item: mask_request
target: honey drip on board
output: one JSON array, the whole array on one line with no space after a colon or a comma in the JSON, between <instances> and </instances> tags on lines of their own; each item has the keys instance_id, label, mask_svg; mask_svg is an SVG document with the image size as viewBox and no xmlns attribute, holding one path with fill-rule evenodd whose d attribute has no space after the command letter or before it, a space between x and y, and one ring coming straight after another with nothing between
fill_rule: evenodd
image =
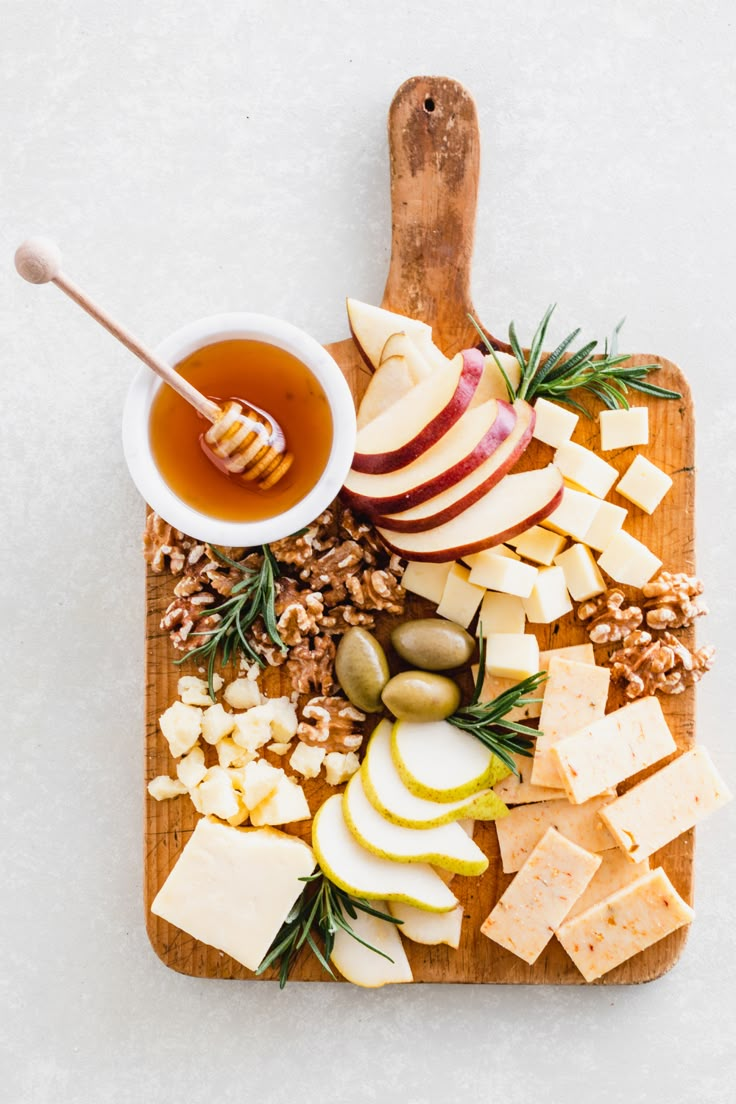
<instances>
[{"instance_id":1,"label":"honey drip on board","mask_svg":"<svg viewBox=\"0 0 736 1104\"><path fill-rule=\"evenodd\" d=\"M288 449L294 458L288 473L267 491L219 470L201 448L201 439L209 424L169 387L161 387L154 399L150 413L149 432L153 456L160 473L173 492L187 504L207 515L230 521L254 521L279 515L304 498L318 481L326 465L331 450L333 431L330 407L322 387L309 370L296 357L270 344L249 340L228 340L204 346L176 365L179 372L219 405L232 398L270 413L283 431Z\"/></svg>"}]
</instances>

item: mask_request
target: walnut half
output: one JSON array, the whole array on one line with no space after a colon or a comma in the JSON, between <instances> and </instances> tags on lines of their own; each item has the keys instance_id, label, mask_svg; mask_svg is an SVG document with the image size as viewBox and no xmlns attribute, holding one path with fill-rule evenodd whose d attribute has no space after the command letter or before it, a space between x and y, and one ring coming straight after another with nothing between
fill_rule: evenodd
<instances>
[{"instance_id":1,"label":"walnut half","mask_svg":"<svg viewBox=\"0 0 736 1104\"><path fill-rule=\"evenodd\" d=\"M654 640L650 632L638 630L631 633L624 639L622 648L614 652L610 659L612 678L625 684L625 696L631 700L656 693L679 694L698 681L712 665L715 653L714 647L703 647L691 653L672 633L664 632L661 638Z\"/></svg>"},{"instance_id":2,"label":"walnut half","mask_svg":"<svg viewBox=\"0 0 736 1104\"><path fill-rule=\"evenodd\" d=\"M640 626L643 619L642 610L637 606L625 606L625 594L619 589L612 589L599 596L583 603L578 607L577 615L580 620L587 622L586 628L591 641L596 644L606 644L621 641Z\"/></svg>"},{"instance_id":3,"label":"walnut half","mask_svg":"<svg viewBox=\"0 0 736 1104\"><path fill-rule=\"evenodd\" d=\"M644 585L641 589L647 600L644 604L646 622L649 627L658 630L688 627L699 617L707 613L707 606L692 600L702 593L704 588L701 579L682 573L661 572L653 581Z\"/></svg>"},{"instance_id":4,"label":"walnut half","mask_svg":"<svg viewBox=\"0 0 736 1104\"><path fill-rule=\"evenodd\" d=\"M307 744L320 746L329 751L355 751L362 745L363 733L355 730L355 725L365 721L365 715L344 699L336 696L319 696L311 699L302 709L304 720L299 723L297 730L297 737Z\"/></svg>"}]
</instances>

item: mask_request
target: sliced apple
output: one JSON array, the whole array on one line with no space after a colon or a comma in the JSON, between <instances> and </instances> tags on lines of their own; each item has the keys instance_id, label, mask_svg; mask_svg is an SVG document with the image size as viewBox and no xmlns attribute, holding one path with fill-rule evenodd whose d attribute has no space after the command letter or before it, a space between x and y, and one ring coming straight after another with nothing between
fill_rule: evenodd
<instances>
[{"instance_id":1,"label":"sliced apple","mask_svg":"<svg viewBox=\"0 0 736 1104\"><path fill-rule=\"evenodd\" d=\"M415 384L405 356L396 355L385 360L371 378L360 404L357 415L358 431L400 400Z\"/></svg>"},{"instance_id":2,"label":"sliced apple","mask_svg":"<svg viewBox=\"0 0 736 1104\"><path fill-rule=\"evenodd\" d=\"M403 356L406 360L413 383L419 383L431 374L432 368L420 351L412 337L403 332L393 334L389 337L382 351L379 368L390 358L397 355Z\"/></svg>"},{"instance_id":3,"label":"sliced apple","mask_svg":"<svg viewBox=\"0 0 736 1104\"><path fill-rule=\"evenodd\" d=\"M488 859L473 840L469 838L459 825L451 823L432 828L418 829L399 826L385 819L371 804L365 793L360 771L351 778L343 795L343 814L349 829L361 846L381 857L403 863L425 862L462 875L480 875L488 868Z\"/></svg>"},{"instance_id":4,"label":"sliced apple","mask_svg":"<svg viewBox=\"0 0 736 1104\"><path fill-rule=\"evenodd\" d=\"M432 912L448 912L458 905L457 899L429 864L405 864L378 857L360 846L350 831L344 819L341 794L334 794L322 805L314 819L312 829L313 848L319 865L327 877L346 892L370 900L398 900Z\"/></svg>"},{"instance_id":5,"label":"sliced apple","mask_svg":"<svg viewBox=\"0 0 736 1104\"><path fill-rule=\"evenodd\" d=\"M521 379L521 368L518 361L513 355L498 351L494 355L488 353L484 358L484 374L479 388L481 401L487 401L492 398L507 400L509 398L507 386L499 366L501 365L515 394L519 386Z\"/></svg>"},{"instance_id":6,"label":"sliced apple","mask_svg":"<svg viewBox=\"0 0 736 1104\"><path fill-rule=\"evenodd\" d=\"M359 942L338 926L335 937L331 961L346 980L365 988L376 988L389 984L413 982L413 976L399 932L398 925L358 910L356 917L346 917L355 935L364 943ZM380 911L389 912L387 904L378 900L374 906ZM412 914L431 915L412 908ZM382 954L377 954L371 947L375 947Z\"/></svg>"},{"instance_id":7,"label":"sliced apple","mask_svg":"<svg viewBox=\"0 0 736 1104\"><path fill-rule=\"evenodd\" d=\"M445 563L502 543L546 518L560 502L564 486L561 475L553 464L546 468L506 475L490 492L449 521L432 529L414 533L405 533L378 525L378 531L388 548L410 561Z\"/></svg>"},{"instance_id":8,"label":"sliced apple","mask_svg":"<svg viewBox=\"0 0 736 1104\"><path fill-rule=\"evenodd\" d=\"M418 797L439 802L455 802L488 788L508 775L509 769L498 759L475 737L445 721L423 723L397 721L392 728L391 753L398 772L405 786Z\"/></svg>"},{"instance_id":9,"label":"sliced apple","mask_svg":"<svg viewBox=\"0 0 736 1104\"><path fill-rule=\"evenodd\" d=\"M467 823L473 824L473 820L492 820L507 814L508 810L503 801L490 789L454 802L437 802L418 797L406 788L397 770L391 754L391 722L383 719L375 729L368 744L360 772L365 793L371 803L385 819L403 827L424 829L435 827L465 818L471 818Z\"/></svg>"},{"instance_id":10,"label":"sliced apple","mask_svg":"<svg viewBox=\"0 0 736 1104\"><path fill-rule=\"evenodd\" d=\"M409 335L423 335L418 338L423 344L428 338L431 343L431 328L428 324L418 320L408 318L390 311L348 297L346 303L349 322L353 336L363 356L375 370L379 367L383 350L388 339L394 334L403 332Z\"/></svg>"},{"instance_id":11,"label":"sliced apple","mask_svg":"<svg viewBox=\"0 0 736 1104\"><path fill-rule=\"evenodd\" d=\"M435 945L446 944L455 949L459 946L464 910L462 904L448 913L432 914L398 902L390 902L387 907L391 915L402 922L401 932L404 937L416 943L426 945Z\"/></svg>"},{"instance_id":12,"label":"sliced apple","mask_svg":"<svg viewBox=\"0 0 736 1104\"><path fill-rule=\"evenodd\" d=\"M446 371L434 373L413 388L384 413L363 427L358 433L353 468L360 472L390 472L410 463L442 437L455 424L469 404L482 374L482 355L476 351L457 355Z\"/></svg>"}]
</instances>

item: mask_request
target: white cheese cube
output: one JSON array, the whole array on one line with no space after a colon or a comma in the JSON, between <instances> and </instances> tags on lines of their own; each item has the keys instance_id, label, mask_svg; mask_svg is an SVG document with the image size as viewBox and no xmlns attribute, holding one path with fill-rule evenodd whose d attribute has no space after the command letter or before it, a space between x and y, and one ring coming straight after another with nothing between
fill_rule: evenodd
<instances>
[{"instance_id":1,"label":"white cheese cube","mask_svg":"<svg viewBox=\"0 0 736 1104\"><path fill-rule=\"evenodd\" d=\"M629 512L624 508L613 504L607 501L602 501L589 528L582 539L585 544L598 551L604 551L622 527Z\"/></svg>"},{"instance_id":2,"label":"white cheese cube","mask_svg":"<svg viewBox=\"0 0 736 1104\"><path fill-rule=\"evenodd\" d=\"M481 589L485 588L521 597L525 597L530 594L537 576L537 568L519 561L496 555L492 550L476 554L470 573L470 583Z\"/></svg>"},{"instance_id":3,"label":"white cheese cube","mask_svg":"<svg viewBox=\"0 0 736 1104\"><path fill-rule=\"evenodd\" d=\"M641 455L637 455L615 488L617 492L637 505L649 514L653 513L671 487L673 482L670 476Z\"/></svg>"},{"instance_id":4,"label":"white cheese cube","mask_svg":"<svg viewBox=\"0 0 736 1104\"><path fill-rule=\"evenodd\" d=\"M292 779L284 775L274 793L251 812L251 821L254 826L265 825L281 825L311 818L311 813L303 789Z\"/></svg>"},{"instance_id":5,"label":"white cheese cube","mask_svg":"<svg viewBox=\"0 0 736 1104\"><path fill-rule=\"evenodd\" d=\"M517 596L489 591L484 597L481 604L477 629L477 636L482 631L484 638L496 633L513 634L523 634L526 620L522 599Z\"/></svg>"},{"instance_id":6,"label":"white cheese cube","mask_svg":"<svg viewBox=\"0 0 736 1104\"><path fill-rule=\"evenodd\" d=\"M246 710L261 703L261 695L256 681L249 678L238 678L228 684L225 689L223 696L225 701L233 710Z\"/></svg>"},{"instance_id":7,"label":"white cheese cube","mask_svg":"<svg viewBox=\"0 0 736 1104\"><path fill-rule=\"evenodd\" d=\"M600 568L617 582L640 588L652 578L662 565L662 561L656 556L642 543L621 529L613 538L597 561Z\"/></svg>"},{"instance_id":8,"label":"white cheese cube","mask_svg":"<svg viewBox=\"0 0 736 1104\"><path fill-rule=\"evenodd\" d=\"M200 737L203 712L201 708L176 701L165 711L159 719L160 728L169 745L171 756L177 758L189 751Z\"/></svg>"},{"instance_id":9,"label":"white cheese cube","mask_svg":"<svg viewBox=\"0 0 736 1104\"><path fill-rule=\"evenodd\" d=\"M324 761L326 781L329 786L336 786L348 781L357 771L361 765L356 752L351 751L346 753L338 752L331 752L326 755Z\"/></svg>"},{"instance_id":10,"label":"white cheese cube","mask_svg":"<svg viewBox=\"0 0 736 1104\"><path fill-rule=\"evenodd\" d=\"M617 470L592 451L572 442L566 442L557 449L554 456L554 463L563 475L581 489L601 499L607 495L618 476Z\"/></svg>"},{"instance_id":11,"label":"white cheese cube","mask_svg":"<svg viewBox=\"0 0 736 1104\"><path fill-rule=\"evenodd\" d=\"M561 739L592 723L604 716L610 682L610 669L584 663L557 656L550 660L540 717L539 730L531 774L532 782L539 786L564 788L557 764L551 756L551 747Z\"/></svg>"},{"instance_id":12,"label":"white cheese cube","mask_svg":"<svg viewBox=\"0 0 736 1104\"><path fill-rule=\"evenodd\" d=\"M268 718L273 739L278 742L288 742L292 740L296 733L298 725L298 718L295 704L287 697L266 699L259 708L263 716Z\"/></svg>"},{"instance_id":13,"label":"white cheese cube","mask_svg":"<svg viewBox=\"0 0 736 1104\"><path fill-rule=\"evenodd\" d=\"M230 737L226 737L217 742L216 747L219 765L226 768L240 768L244 766L255 758L256 752L248 751L236 744L234 740Z\"/></svg>"},{"instance_id":14,"label":"white cheese cube","mask_svg":"<svg viewBox=\"0 0 736 1104\"><path fill-rule=\"evenodd\" d=\"M278 756L282 756L288 753L292 747L291 741L287 742L274 742L267 745L267 750Z\"/></svg>"},{"instance_id":15,"label":"white cheese cube","mask_svg":"<svg viewBox=\"0 0 736 1104\"><path fill-rule=\"evenodd\" d=\"M524 599L525 614L531 624L549 624L559 619L573 609L567 589L563 570L559 567L547 567L539 570L535 584L529 596Z\"/></svg>"},{"instance_id":16,"label":"white cheese cube","mask_svg":"<svg viewBox=\"0 0 736 1104\"><path fill-rule=\"evenodd\" d=\"M232 731L232 738L236 744L245 750L253 753L272 740L272 735L269 711L264 712L264 706L257 706L241 714L235 714L235 726Z\"/></svg>"},{"instance_id":17,"label":"white cheese cube","mask_svg":"<svg viewBox=\"0 0 736 1104\"><path fill-rule=\"evenodd\" d=\"M183 703L193 705L206 707L212 704L207 680L194 676L182 676L177 682L177 692ZM223 679L219 674L213 673L213 688L216 693L223 686Z\"/></svg>"},{"instance_id":18,"label":"white cheese cube","mask_svg":"<svg viewBox=\"0 0 736 1104\"><path fill-rule=\"evenodd\" d=\"M477 610L484 594L484 588L469 581L471 572L460 564L453 564L448 575L437 610L437 615L444 617L466 628L469 624ZM513 563L498 557L494 558L500 563Z\"/></svg>"},{"instance_id":19,"label":"white cheese cube","mask_svg":"<svg viewBox=\"0 0 736 1104\"><path fill-rule=\"evenodd\" d=\"M407 565L402 577L401 583L404 589L419 596L424 597L438 605L441 600L444 588L453 563L436 564L410 561Z\"/></svg>"},{"instance_id":20,"label":"white cheese cube","mask_svg":"<svg viewBox=\"0 0 736 1104\"><path fill-rule=\"evenodd\" d=\"M251 810L256 808L276 791L282 779L286 777L282 769L274 766L264 759L260 759L249 762L243 769L243 792L246 805Z\"/></svg>"},{"instance_id":21,"label":"white cheese cube","mask_svg":"<svg viewBox=\"0 0 736 1104\"><path fill-rule=\"evenodd\" d=\"M290 910L304 889L303 879L314 871L315 861L311 848L301 840L272 830L245 830L203 819L198 822L178 860L152 904L151 911L197 939L226 953L251 970L255 970L263 959Z\"/></svg>"},{"instance_id":22,"label":"white cheese cube","mask_svg":"<svg viewBox=\"0 0 736 1104\"><path fill-rule=\"evenodd\" d=\"M225 820L237 814L239 809L239 803L232 785L232 781L227 771L219 766L213 766L208 769L202 781L196 789L201 810L204 815L213 815Z\"/></svg>"},{"instance_id":23,"label":"white cheese cube","mask_svg":"<svg viewBox=\"0 0 736 1104\"><path fill-rule=\"evenodd\" d=\"M629 860L619 848L613 848L601 853L601 864L586 890L570 911L566 920L578 915L599 902L643 876L650 870L648 860L638 863Z\"/></svg>"},{"instance_id":24,"label":"white cheese cube","mask_svg":"<svg viewBox=\"0 0 736 1104\"><path fill-rule=\"evenodd\" d=\"M601 443L601 451L608 451L649 444L648 407L633 407L627 410L621 409L600 411L599 420Z\"/></svg>"},{"instance_id":25,"label":"white cheese cube","mask_svg":"<svg viewBox=\"0 0 736 1104\"><path fill-rule=\"evenodd\" d=\"M307 778L316 778L319 774L327 751L324 747L312 746L300 741L290 757L289 763L293 770Z\"/></svg>"},{"instance_id":26,"label":"white cheese cube","mask_svg":"<svg viewBox=\"0 0 736 1104\"><path fill-rule=\"evenodd\" d=\"M539 650L536 638L533 634L504 634L498 633L489 637L486 643L486 670L489 675L511 679L518 682L539 671Z\"/></svg>"},{"instance_id":27,"label":"white cheese cube","mask_svg":"<svg viewBox=\"0 0 736 1104\"><path fill-rule=\"evenodd\" d=\"M572 411L540 397L534 404L535 418L533 437L538 440L555 448L560 447L570 439L580 417Z\"/></svg>"},{"instance_id":28,"label":"white cheese cube","mask_svg":"<svg viewBox=\"0 0 736 1104\"><path fill-rule=\"evenodd\" d=\"M578 541L582 541L586 533L591 527L597 513L601 506L601 500L589 494L565 486L560 504L540 524L545 527L569 536Z\"/></svg>"},{"instance_id":29,"label":"white cheese cube","mask_svg":"<svg viewBox=\"0 0 736 1104\"><path fill-rule=\"evenodd\" d=\"M232 733L236 723L236 715L226 712L220 703L209 706L204 712L202 720L202 736L207 743L214 746L220 740Z\"/></svg>"},{"instance_id":30,"label":"white cheese cube","mask_svg":"<svg viewBox=\"0 0 736 1104\"><path fill-rule=\"evenodd\" d=\"M204 753L202 747L196 746L177 763L177 776L184 786L190 791L200 784L207 772Z\"/></svg>"},{"instance_id":31,"label":"white cheese cube","mask_svg":"<svg viewBox=\"0 0 736 1104\"><path fill-rule=\"evenodd\" d=\"M149 782L147 788L149 794L157 801L168 800L187 792L187 787L179 779L175 779L165 775L161 775L156 777Z\"/></svg>"},{"instance_id":32,"label":"white cheese cube","mask_svg":"<svg viewBox=\"0 0 736 1104\"><path fill-rule=\"evenodd\" d=\"M535 526L516 537L515 543L516 550L523 557L536 563L548 566L552 564L556 555L560 553L566 542L566 537L540 526Z\"/></svg>"},{"instance_id":33,"label":"white cheese cube","mask_svg":"<svg viewBox=\"0 0 736 1104\"><path fill-rule=\"evenodd\" d=\"M494 398L509 402L508 387L499 366L499 362L514 392L518 389L521 378L521 368L515 357L510 354L497 350L494 355L489 353L484 357L484 365L482 381L483 395L483 401Z\"/></svg>"},{"instance_id":34,"label":"white cheese cube","mask_svg":"<svg viewBox=\"0 0 736 1104\"><path fill-rule=\"evenodd\" d=\"M472 568L476 562L483 562L485 556L491 554L515 560L519 560L522 557L510 547L500 544L479 553L468 554L463 557L463 562Z\"/></svg>"},{"instance_id":35,"label":"white cheese cube","mask_svg":"<svg viewBox=\"0 0 736 1104\"><path fill-rule=\"evenodd\" d=\"M512 873L520 869L549 827L554 827L567 838L589 851L598 853L616 847L615 841L601 820L599 815L602 808L613 799L610 795L600 795L581 805L572 805L565 798L517 806L509 811L508 815L495 821L502 862L502 868L505 873Z\"/></svg>"},{"instance_id":36,"label":"white cheese cube","mask_svg":"<svg viewBox=\"0 0 736 1104\"><path fill-rule=\"evenodd\" d=\"M556 556L555 564L562 568L567 588L572 598L576 601L584 601L605 591L606 585L589 548L582 544L574 544L572 547Z\"/></svg>"}]
</instances>

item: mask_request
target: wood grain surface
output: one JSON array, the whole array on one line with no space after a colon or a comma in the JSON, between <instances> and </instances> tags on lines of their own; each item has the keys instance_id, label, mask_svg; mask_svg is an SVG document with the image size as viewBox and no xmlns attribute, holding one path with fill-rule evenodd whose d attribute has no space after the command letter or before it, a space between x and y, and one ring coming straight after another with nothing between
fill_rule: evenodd
<instances>
[{"instance_id":1,"label":"wood grain surface","mask_svg":"<svg viewBox=\"0 0 736 1104\"><path fill-rule=\"evenodd\" d=\"M400 87L389 110L393 253L382 305L432 323L436 343L448 355L476 343L477 336L466 316L473 312L469 289L479 168L479 137L475 104L465 88L446 78L415 77ZM452 888L466 908L460 949L406 944L416 982L585 984L555 939L532 968L478 933L481 924L511 879L501 872L494 825L478 823L476 838L491 864L482 878L455 877ZM694 427L692 401L683 373L671 362L647 355L633 358L633 363L660 362L657 382L683 392L682 402L650 401L650 444L643 453L672 476L675 485L652 517L631 506L627 529L655 550L669 569L694 571ZM187 796L159 803L146 795L145 832L145 908L147 928L153 948L167 966L192 976L249 979L254 975L227 956L199 942L150 913L150 904L194 828L197 816ZM175 698L179 675L198 672L194 661L176 667L168 637L158 628L161 615L171 599L172 578L147 573L147 636L145 780L174 771L157 719ZM598 984L632 984L658 978L677 961L688 934L683 928L606 975ZM653 865L661 863L682 896L692 904L693 872L693 833L689 831L652 858ZM660 699L679 750L694 742L694 690ZM357 401L362 394L370 374L351 339L327 346L345 373ZM587 639L571 614L552 626L536 626L541 649L583 642ZM428 615L432 605L410 596L404 617L383 617L376 632L385 643L393 624L408 617ZM311 953L302 954L292 976L296 980L328 980ZM520 467L543 465L551 460L551 450L535 441ZM261 679L268 695L290 692L277 669L269 669ZM597 422L581 420L575 439L594 448L598 443ZM332 790L316 780L305 785L312 813ZM605 456L622 472L630 463L636 450L628 449ZM613 693L608 710L624 703ZM604 661L606 649L597 649L597 662ZM630 506L613 492L611 501ZM691 646L692 629L682 637ZM309 839L309 824L300 831Z\"/></svg>"}]
</instances>

